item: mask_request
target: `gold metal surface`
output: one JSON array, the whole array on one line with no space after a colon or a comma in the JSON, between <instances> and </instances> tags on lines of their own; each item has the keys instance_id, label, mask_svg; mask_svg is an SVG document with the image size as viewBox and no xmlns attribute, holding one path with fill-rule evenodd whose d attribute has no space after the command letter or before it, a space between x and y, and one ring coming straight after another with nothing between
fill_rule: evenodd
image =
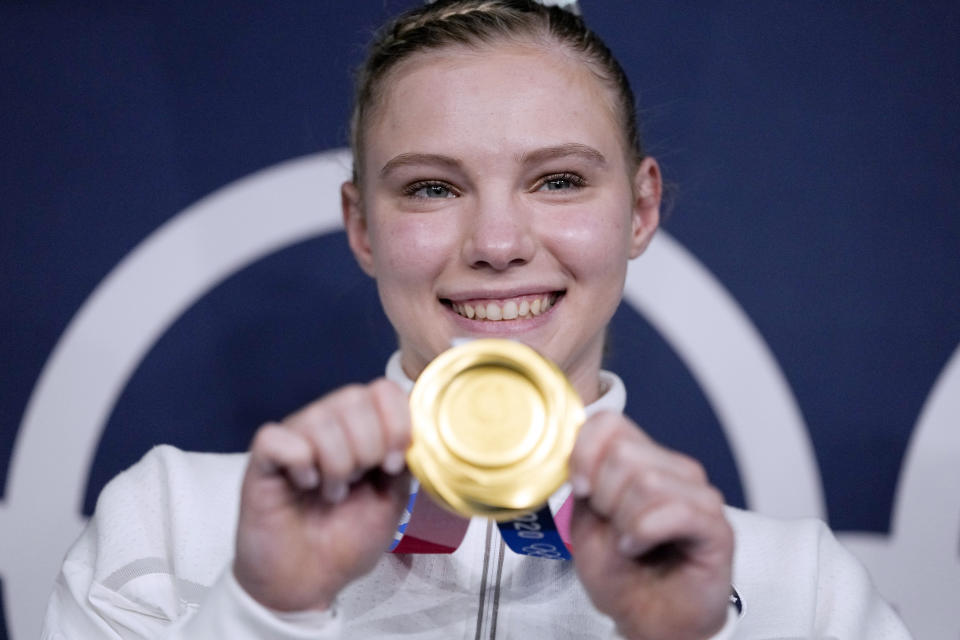
<instances>
[{"instance_id":1,"label":"gold metal surface","mask_svg":"<svg viewBox=\"0 0 960 640\"><path fill-rule=\"evenodd\" d=\"M424 487L444 506L461 515L509 519L539 508L566 479L567 461L584 414L580 399L558 367L525 345L509 340L485 339L468 342L444 352L426 367L414 386L410 399L414 440L407 454L408 465Z\"/></svg>"}]
</instances>

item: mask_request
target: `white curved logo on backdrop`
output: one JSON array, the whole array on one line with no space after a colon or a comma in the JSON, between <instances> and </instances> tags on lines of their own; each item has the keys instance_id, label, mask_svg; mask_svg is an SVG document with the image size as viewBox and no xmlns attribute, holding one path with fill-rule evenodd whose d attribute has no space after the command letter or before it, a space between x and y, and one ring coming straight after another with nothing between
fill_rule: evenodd
<instances>
[{"instance_id":1,"label":"white curved logo on backdrop","mask_svg":"<svg viewBox=\"0 0 960 640\"><path fill-rule=\"evenodd\" d=\"M84 525L79 511L97 443L114 405L141 360L157 340L186 309L225 278L261 258L305 239L341 229L336 193L351 169L347 151L332 151L286 162L242 179L206 197L162 225L116 266L85 302L57 344L35 386L17 436L9 474L6 500L0 509L0 528L20 543L0 547L0 574L4 578L5 609L12 640L36 637L49 589L65 551ZM649 320L678 353L702 387L730 441L751 509L777 516L824 516L820 481L804 422L782 373L762 339L738 305L703 266L665 233L660 233L642 259L630 265L624 298ZM956 375L945 384L960 388Z\"/></svg>"},{"instance_id":2,"label":"white curved logo on backdrop","mask_svg":"<svg viewBox=\"0 0 960 640\"><path fill-rule=\"evenodd\" d=\"M904 459L891 520L890 536L860 533L844 533L838 538L870 568L875 582L887 598L896 605L916 638L954 640L960 637L960 614L956 605L960 591L960 347L958 347L937 380L922 409Z\"/></svg>"}]
</instances>

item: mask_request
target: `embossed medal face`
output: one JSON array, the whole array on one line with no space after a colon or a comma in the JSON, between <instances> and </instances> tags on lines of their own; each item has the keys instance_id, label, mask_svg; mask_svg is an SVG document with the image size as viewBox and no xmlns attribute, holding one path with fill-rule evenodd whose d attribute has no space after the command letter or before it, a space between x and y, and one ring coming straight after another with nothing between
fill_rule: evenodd
<instances>
[{"instance_id":1,"label":"embossed medal face","mask_svg":"<svg viewBox=\"0 0 960 640\"><path fill-rule=\"evenodd\" d=\"M567 460L584 416L581 401L560 369L525 345L507 340L485 339L464 343L441 354L424 370L413 389L410 400L413 425L413 443L407 454L408 464L423 486L446 507L462 515L508 519L539 508L566 479Z\"/></svg>"},{"instance_id":2,"label":"embossed medal face","mask_svg":"<svg viewBox=\"0 0 960 640\"><path fill-rule=\"evenodd\" d=\"M498 467L517 463L529 455L541 438L544 422L543 400L538 390L525 376L506 366L500 365L480 365L470 367L452 378L441 397L436 416L441 439L455 456L466 463L482 467Z\"/></svg>"}]
</instances>

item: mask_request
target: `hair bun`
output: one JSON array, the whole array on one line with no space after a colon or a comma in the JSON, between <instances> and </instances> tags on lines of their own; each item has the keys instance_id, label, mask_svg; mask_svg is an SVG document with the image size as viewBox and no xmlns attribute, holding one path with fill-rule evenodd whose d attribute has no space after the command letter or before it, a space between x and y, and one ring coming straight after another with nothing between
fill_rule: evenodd
<instances>
[{"instance_id":1,"label":"hair bun","mask_svg":"<svg viewBox=\"0 0 960 640\"><path fill-rule=\"evenodd\" d=\"M532 0L535 2L544 6L555 6L570 12L576 15L580 15L579 0ZM425 4L432 4L437 0L426 0Z\"/></svg>"},{"instance_id":2,"label":"hair bun","mask_svg":"<svg viewBox=\"0 0 960 640\"><path fill-rule=\"evenodd\" d=\"M535 0L540 4L547 6L556 6L571 12L579 16L580 14L579 4L577 0Z\"/></svg>"}]
</instances>

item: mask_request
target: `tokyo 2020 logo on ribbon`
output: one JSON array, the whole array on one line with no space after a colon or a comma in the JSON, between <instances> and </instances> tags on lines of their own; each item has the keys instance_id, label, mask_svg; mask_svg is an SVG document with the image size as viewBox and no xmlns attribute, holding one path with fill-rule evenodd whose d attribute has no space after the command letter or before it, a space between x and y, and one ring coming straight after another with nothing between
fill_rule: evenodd
<instances>
[{"instance_id":1,"label":"tokyo 2020 logo on ribbon","mask_svg":"<svg viewBox=\"0 0 960 640\"><path fill-rule=\"evenodd\" d=\"M348 151L332 151L286 162L248 176L211 194L161 226L115 267L84 303L52 352L34 388L15 442L5 501L0 507L0 526L17 544L0 547L0 574L4 581L4 607L12 640L36 638L49 590L64 552L84 525L80 514L84 489L99 438L117 399L146 353L185 310L227 277L263 257L308 238L340 230L340 212L332 197L351 170ZM773 516L824 516L820 478L803 419L781 370L757 330L719 282L677 242L661 231L644 257L630 265L624 298L653 325L679 355L705 393L731 445L750 508ZM919 420L901 480L891 537L842 536L871 568L882 591L896 603L918 637L956 638L960 624L952 599L960 590L960 564L956 554L960 531L960 441L957 422L960 411L960 349L941 376Z\"/></svg>"}]
</instances>

